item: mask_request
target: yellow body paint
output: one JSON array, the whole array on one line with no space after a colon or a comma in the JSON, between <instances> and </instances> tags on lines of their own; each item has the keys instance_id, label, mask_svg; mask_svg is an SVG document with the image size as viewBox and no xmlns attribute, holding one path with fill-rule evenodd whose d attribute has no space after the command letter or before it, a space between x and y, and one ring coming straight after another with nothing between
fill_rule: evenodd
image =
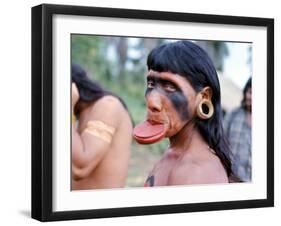
<instances>
[{"instance_id":1,"label":"yellow body paint","mask_svg":"<svg viewBox=\"0 0 281 226\"><path fill-rule=\"evenodd\" d=\"M84 131L96 137L101 139L106 142L111 143L113 136L115 132L115 128L104 123L104 122L96 120L93 121L89 121L87 124L87 126Z\"/></svg>"}]
</instances>

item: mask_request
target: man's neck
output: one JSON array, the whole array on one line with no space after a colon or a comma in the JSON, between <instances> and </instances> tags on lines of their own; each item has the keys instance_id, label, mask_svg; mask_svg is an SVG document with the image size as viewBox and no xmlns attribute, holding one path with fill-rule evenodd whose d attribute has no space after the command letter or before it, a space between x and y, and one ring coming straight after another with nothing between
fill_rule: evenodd
<instances>
[{"instance_id":1,"label":"man's neck","mask_svg":"<svg viewBox=\"0 0 281 226\"><path fill-rule=\"evenodd\" d=\"M179 152L190 152L193 150L197 149L201 146L204 145L208 146L199 132L195 125L195 121L190 121L174 136L170 138L170 149Z\"/></svg>"}]
</instances>

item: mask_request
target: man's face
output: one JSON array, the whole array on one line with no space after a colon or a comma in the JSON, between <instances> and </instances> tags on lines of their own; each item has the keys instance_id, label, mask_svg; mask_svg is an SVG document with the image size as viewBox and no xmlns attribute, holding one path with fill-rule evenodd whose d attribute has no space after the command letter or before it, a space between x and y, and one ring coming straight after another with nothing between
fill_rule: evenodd
<instances>
[{"instance_id":1,"label":"man's face","mask_svg":"<svg viewBox=\"0 0 281 226\"><path fill-rule=\"evenodd\" d=\"M158 72L150 70L147 76L147 87L145 96L146 100L147 108L147 120L153 124L164 124L167 131L165 137L171 137L178 133L190 119L194 117L196 105L196 92L188 81L183 77L179 75L168 72Z\"/></svg>"}]
</instances>

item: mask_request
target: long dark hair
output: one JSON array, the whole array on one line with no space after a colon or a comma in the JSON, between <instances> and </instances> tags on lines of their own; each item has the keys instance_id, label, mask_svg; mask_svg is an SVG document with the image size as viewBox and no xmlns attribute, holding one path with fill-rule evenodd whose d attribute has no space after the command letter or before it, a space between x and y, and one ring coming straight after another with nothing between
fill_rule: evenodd
<instances>
[{"instance_id":1,"label":"long dark hair","mask_svg":"<svg viewBox=\"0 0 281 226\"><path fill-rule=\"evenodd\" d=\"M120 97L113 93L102 88L98 83L93 81L88 77L86 72L80 65L76 64L72 64L71 67L72 82L74 82L78 88L80 99L79 101L83 101L88 103L97 101L99 99L107 95L116 96L114 97L118 98L126 110L128 110L126 105L122 99ZM77 109L76 110L75 114L79 113Z\"/></svg>"},{"instance_id":2,"label":"long dark hair","mask_svg":"<svg viewBox=\"0 0 281 226\"><path fill-rule=\"evenodd\" d=\"M232 174L229 147L223 132L222 121L222 116L220 86L216 70L211 60L205 51L191 41L178 41L159 46L151 51L148 57L147 62L148 70L152 69L152 70L160 72L170 72L184 76L191 84L196 92L200 92L203 88L208 86L212 89L213 93L211 100L214 106L214 114L209 120L203 120L197 117L195 119L195 123L199 131L205 140L213 150L214 150L221 161L229 177Z\"/></svg>"},{"instance_id":3,"label":"long dark hair","mask_svg":"<svg viewBox=\"0 0 281 226\"><path fill-rule=\"evenodd\" d=\"M252 77L250 77L247 81L243 89L243 98L241 102L241 106L245 109L246 109L246 93L248 90L248 89L252 87Z\"/></svg>"}]
</instances>

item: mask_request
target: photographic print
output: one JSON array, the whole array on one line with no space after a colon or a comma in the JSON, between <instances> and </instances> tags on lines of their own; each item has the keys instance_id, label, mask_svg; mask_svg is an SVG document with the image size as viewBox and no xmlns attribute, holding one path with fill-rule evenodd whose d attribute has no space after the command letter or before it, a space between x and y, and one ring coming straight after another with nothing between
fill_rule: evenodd
<instances>
[{"instance_id":1,"label":"photographic print","mask_svg":"<svg viewBox=\"0 0 281 226\"><path fill-rule=\"evenodd\" d=\"M181 40L84 35L71 34L72 62L72 112L73 116L72 139L72 190L83 189L162 186L246 182L251 182L251 81L252 67L251 60L252 44L221 41ZM208 87L212 95L208 101L201 99L192 104L193 99L201 92ZM189 79L191 69L205 76L213 76L209 83L207 77L194 82L195 74ZM185 81L172 78L179 75L187 79L185 86L181 86ZM214 71L211 75L206 74L209 69ZM212 134L217 128L220 134ZM98 150L96 142L101 143ZM193 48L201 53L192 52ZM82 123L76 119L82 117ZM212 79L217 80L212 85ZM196 148L195 155L191 154ZM112 107L116 103L116 109ZM208 61L209 65L203 61Z\"/></svg>"},{"instance_id":2,"label":"photographic print","mask_svg":"<svg viewBox=\"0 0 281 226\"><path fill-rule=\"evenodd\" d=\"M266 18L253 18L166 12L55 5L43 5L32 7L32 217L41 221L47 221L142 215L273 206L273 42L273 20Z\"/></svg>"}]
</instances>

